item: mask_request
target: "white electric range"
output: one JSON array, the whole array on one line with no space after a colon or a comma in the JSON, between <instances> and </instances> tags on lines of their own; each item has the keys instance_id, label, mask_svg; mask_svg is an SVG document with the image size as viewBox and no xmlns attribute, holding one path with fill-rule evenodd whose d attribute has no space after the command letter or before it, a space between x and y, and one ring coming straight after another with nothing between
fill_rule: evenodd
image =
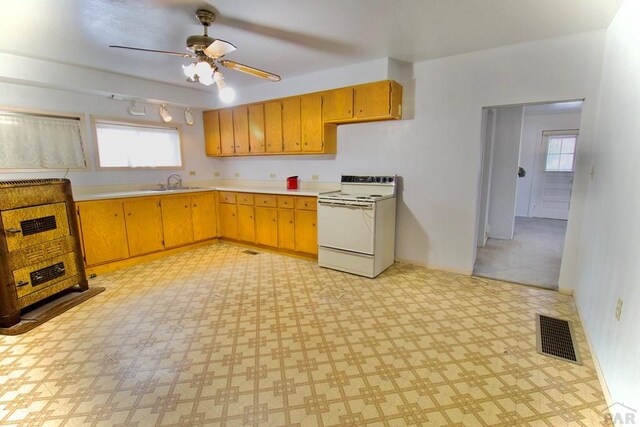
<instances>
[{"instance_id":1,"label":"white electric range","mask_svg":"<svg viewBox=\"0 0 640 427\"><path fill-rule=\"evenodd\" d=\"M320 266L373 278L394 263L397 176L381 176L343 175L341 179L341 190L318 195L318 261Z\"/></svg>"}]
</instances>

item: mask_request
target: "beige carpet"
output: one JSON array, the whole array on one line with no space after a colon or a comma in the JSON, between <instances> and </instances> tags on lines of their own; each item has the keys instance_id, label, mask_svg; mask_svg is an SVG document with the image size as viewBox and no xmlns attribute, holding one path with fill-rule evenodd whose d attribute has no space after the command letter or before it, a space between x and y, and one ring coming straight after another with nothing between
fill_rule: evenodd
<instances>
[{"instance_id":1,"label":"beige carpet","mask_svg":"<svg viewBox=\"0 0 640 427\"><path fill-rule=\"evenodd\" d=\"M514 236L512 240L489 238L485 247L478 248L477 256L473 274L478 276L519 283L557 290L567 221L550 219L516 217L515 222Z\"/></svg>"},{"instance_id":2,"label":"beige carpet","mask_svg":"<svg viewBox=\"0 0 640 427\"><path fill-rule=\"evenodd\" d=\"M244 247L221 243L107 274L91 281L91 286L105 286L106 291L21 336L0 338L0 425L51 426L180 426L219 425L311 426L498 425L594 426L603 421L605 402L571 297L554 292L397 264L373 280L319 268L315 262L271 253L243 254ZM573 320L584 364L579 366L536 353L535 312Z\"/></svg>"}]
</instances>

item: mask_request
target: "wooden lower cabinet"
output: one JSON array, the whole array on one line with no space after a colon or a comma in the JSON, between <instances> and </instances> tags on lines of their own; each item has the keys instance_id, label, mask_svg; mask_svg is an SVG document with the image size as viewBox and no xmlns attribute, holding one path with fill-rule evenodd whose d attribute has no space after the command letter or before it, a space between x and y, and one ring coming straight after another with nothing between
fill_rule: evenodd
<instances>
[{"instance_id":1,"label":"wooden lower cabinet","mask_svg":"<svg viewBox=\"0 0 640 427\"><path fill-rule=\"evenodd\" d=\"M164 235L165 247L168 248L180 246L193 242L193 224L190 197L189 195L176 195L163 197L161 201L162 219L162 227Z\"/></svg>"},{"instance_id":2,"label":"wooden lower cabinet","mask_svg":"<svg viewBox=\"0 0 640 427\"><path fill-rule=\"evenodd\" d=\"M255 206L255 231L256 243L263 245L274 247L278 247L278 209L269 207L263 207Z\"/></svg>"},{"instance_id":3,"label":"wooden lower cabinet","mask_svg":"<svg viewBox=\"0 0 640 427\"><path fill-rule=\"evenodd\" d=\"M122 204L120 200L108 200L77 203L84 253L84 258L87 265L93 265L128 258L129 254L127 240L127 235Z\"/></svg>"},{"instance_id":4,"label":"wooden lower cabinet","mask_svg":"<svg viewBox=\"0 0 640 427\"><path fill-rule=\"evenodd\" d=\"M318 254L317 241L317 214L315 211L299 210L295 210L295 250L301 252L313 254Z\"/></svg>"},{"instance_id":5,"label":"wooden lower cabinet","mask_svg":"<svg viewBox=\"0 0 640 427\"><path fill-rule=\"evenodd\" d=\"M238 230L237 207L235 204L225 203L220 203L218 208L220 228L220 235L227 238L234 239L238 239Z\"/></svg>"},{"instance_id":6,"label":"wooden lower cabinet","mask_svg":"<svg viewBox=\"0 0 640 427\"><path fill-rule=\"evenodd\" d=\"M79 224L86 266L99 265L186 245L198 241L208 240L217 237L215 192L202 192L165 195L154 197L135 197L119 199L77 202Z\"/></svg>"},{"instance_id":7,"label":"wooden lower cabinet","mask_svg":"<svg viewBox=\"0 0 640 427\"><path fill-rule=\"evenodd\" d=\"M124 210L127 238L129 249L129 256L135 256L164 250L162 218L159 199L155 198L128 199L122 203Z\"/></svg>"},{"instance_id":8,"label":"wooden lower cabinet","mask_svg":"<svg viewBox=\"0 0 640 427\"><path fill-rule=\"evenodd\" d=\"M277 217L278 223L278 247L283 249L292 250L296 250L295 243L294 209L278 209Z\"/></svg>"},{"instance_id":9,"label":"wooden lower cabinet","mask_svg":"<svg viewBox=\"0 0 640 427\"><path fill-rule=\"evenodd\" d=\"M238 239L242 241L249 242L255 242L255 230L254 207L246 205L237 205L238 215Z\"/></svg>"},{"instance_id":10,"label":"wooden lower cabinet","mask_svg":"<svg viewBox=\"0 0 640 427\"><path fill-rule=\"evenodd\" d=\"M214 238L217 234L216 219L216 208L215 197L213 192L190 195L193 226L193 235L194 241L200 241Z\"/></svg>"},{"instance_id":11,"label":"wooden lower cabinet","mask_svg":"<svg viewBox=\"0 0 640 427\"><path fill-rule=\"evenodd\" d=\"M220 233L222 237L245 242L313 255L317 255L317 236L316 217L317 197L242 193L220 192L218 211L220 222Z\"/></svg>"}]
</instances>

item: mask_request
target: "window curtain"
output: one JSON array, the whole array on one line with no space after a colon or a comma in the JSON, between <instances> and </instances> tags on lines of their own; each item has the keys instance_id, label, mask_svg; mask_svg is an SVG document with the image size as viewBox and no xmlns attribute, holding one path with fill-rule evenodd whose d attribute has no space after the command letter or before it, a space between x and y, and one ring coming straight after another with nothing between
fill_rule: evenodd
<instances>
[{"instance_id":1,"label":"window curtain","mask_svg":"<svg viewBox=\"0 0 640 427\"><path fill-rule=\"evenodd\" d=\"M86 166L81 137L80 120L72 118L61 118L0 111L0 168L19 168L23 169L42 168L54 169L67 168L82 168Z\"/></svg>"}]
</instances>

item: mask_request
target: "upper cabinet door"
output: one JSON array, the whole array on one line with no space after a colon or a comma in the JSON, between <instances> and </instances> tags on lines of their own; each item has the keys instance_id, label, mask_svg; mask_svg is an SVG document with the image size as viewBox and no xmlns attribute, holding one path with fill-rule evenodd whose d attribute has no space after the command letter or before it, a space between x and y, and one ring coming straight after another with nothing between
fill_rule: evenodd
<instances>
[{"instance_id":1,"label":"upper cabinet door","mask_svg":"<svg viewBox=\"0 0 640 427\"><path fill-rule=\"evenodd\" d=\"M323 112L325 121L351 119L353 116L353 88L351 87L346 88L331 90L324 93Z\"/></svg>"},{"instance_id":2,"label":"upper cabinet door","mask_svg":"<svg viewBox=\"0 0 640 427\"><path fill-rule=\"evenodd\" d=\"M205 150L207 156L217 156L221 155L221 149L220 128L218 111L208 111L203 113L203 122L205 138Z\"/></svg>"},{"instance_id":3,"label":"upper cabinet door","mask_svg":"<svg viewBox=\"0 0 640 427\"><path fill-rule=\"evenodd\" d=\"M302 145L302 150L306 152L317 152L322 151L323 145L323 126L324 126L322 114L322 95L319 93L315 94L311 94L301 97L301 123Z\"/></svg>"},{"instance_id":4,"label":"upper cabinet door","mask_svg":"<svg viewBox=\"0 0 640 427\"><path fill-rule=\"evenodd\" d=\"M248 107L249 123L249 145L251 153L265 153L265 127L264 104L256 104Z\"/></svg>"},{"instance_id":5,"label":"upper cabinet door","mask_svg":"<svg viewBox=\"0 0 640 427\"><path fill-rule=\"evenodd\" d=\"M248 106L240 106L232 109L233 113L233 124L235 144L235 154L249 154L249 131L248 110Z\"/></svg>"},{"instance_id":6,"label":"upper cabinet door","mask_svg":"<svg viewBox=\"0 0 640 427\"><path fill-rule=\"evenodd\" d=\"M282 102L278 100L279 101L268 102L264 104L265 126L265 132L266 152L273 153L278 153L283 151L283 143L282 110Z\"/></svg>"},{"instance_id":7,"label":"upper cabinet door","mask_svg":"<svg viewBox=\"0 0 640 427\"><path fill-rule=\"evenodd\" d=\"M294 98L282 99L282 106L283 146L285 152L299 152L301 149L301 107L300 98Z\"/></svg>"},{"instance_id":8,"label":"upper cabinet door","mask_svg":"<svg viewBox=\"0 0 640 427\"><path fill-rule=\"evenodd\" d=\"M234 127L233 122L233 115L231 109L224 109L219 111L219 118L221 153L224 155L233 155L235 152Z\"/></svg>"},{"instance_id":9,"label":"upper cabinet door","mask_svg":"<svg viewBox=\"0 0 640 427\"><path fill-rule=\"evenodd\" d=\"M355 109L354 116L357 118L364 118L390 115L390 96L391 90L389 81L374 83L355 87L355 94L354 98Z\"/></svg>"}]
</instances>

